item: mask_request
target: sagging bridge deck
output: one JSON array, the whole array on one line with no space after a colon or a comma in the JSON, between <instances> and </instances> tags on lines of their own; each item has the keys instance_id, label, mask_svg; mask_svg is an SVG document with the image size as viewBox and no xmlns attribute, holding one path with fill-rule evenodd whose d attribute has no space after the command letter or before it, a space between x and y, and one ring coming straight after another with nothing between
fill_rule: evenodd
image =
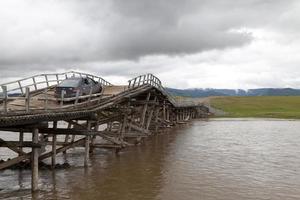
<instances>
[{"instance_id":1,"label":"sagging bridge deck","mask_svg":"<svg viewBox=\"0 0 300 200\"><path fill-rule=\"evenodd\" d=\"M6 141L0 138L0 147L8 148L19 155L14 158L0 163L0 171L21 162L30 162L32 171L32 191L36 191L38 187L38 164L45 159L51 157L51 165L55 169L56 161L56 155L61 152L65 153L70 148L85 146L84 165L88 165L89 154L93 152L93 148L112 148L118 150L127 146L132 146L138 144L142 138L147 137L159 131L160 129L173 126L179 123L183 123L191 119L205 117L208 113L208 109L202 104L189 101L178 101L164 89L159 79L151 74L142 75L129 80L127 85L113 85L102 78L94 75L72 71L58 74L42 74L4 84L1 85L2 95L0 102L1 111L0 116L0 130L19 133L19 141ZM73 98L64 98L63 93L60 98L54 98L54 87L63 80L74 76L88 77L100 82L103 88L101 93L82 96L77 95ZM32 133L32 141L24 141L24 133ZM40 151L47 145L52 145L51 151ZM63 127L58 127L58 121L64 121L67 125ZM57 141L57 135L64 135L64 141ZM24 150L28 148L32 148L30 152ZM97 137L101 138L100 143Z\"/></svg>"}]
</instances>

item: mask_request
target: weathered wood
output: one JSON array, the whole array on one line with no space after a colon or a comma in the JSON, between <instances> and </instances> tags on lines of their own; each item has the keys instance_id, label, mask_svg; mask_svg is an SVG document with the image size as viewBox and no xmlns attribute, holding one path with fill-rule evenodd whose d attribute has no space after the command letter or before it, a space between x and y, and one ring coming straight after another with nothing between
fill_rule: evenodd
<instances>
[{"instance_id":1,"label":"weathered wood","mask_svg":"<svg viewBox=\"0 0 300 200\"><path fill-rule=\"evenodd\" d=\"M33 83L35 90L37 90L37 87L35 77L32 77Z\"/></svg>"},{"instance_id":2,"label":"weathered wood","mask_svg":"<svg viewBox=\"0 0 300 200\"><path fill-rule=\"evenodd\" d=\"M27 154L23 152L20 147L27 147L40 148L41 146L42 145L38 144L28 141L23 142L15 141L2 141L4 140L0 141L0 147L7 147L11 149L15 149L13 150L19 154L20 155L22 155Z\"/></svg>"},{"instance_id":3,"label":"weathered wood","mask_svg":"<svg viewBox=\"0 0 300 200\"><path fill-rule=\"evenodd\" d=\"M46 112L48 109L48 90L47 87L44 91L45 100L44 101L44 108Z\"/></svg>"},{"instance_id":4,"label":"weathered wood","mask_svg":"<svg viewBox=\"0 0 300 200\"><path fill-rule=\"evenodd\" d=\"M90 136L88 135L86 135L85 140L85 153L84 162L84 166L87 167L88 165L89 154L90 146ZM87 131L90 131L91 127L91 122L89 121L87 121Z\"/></svg>"},{"instance_id":5,"label":"weathered wood","mask_svg":"<svg viewBox=\"0 0 300 200\"><path fill-rule=\"evenodd\" d=\"M160 109L161 108L157 107L155 113L155 132L159 131L158 130L159 124L158 126L159 113Z\"/></svg>"},{"instance_id":6,"label":"weathered wood","mask_svg":"<svg viewBox=\"0 0 300 200\"><path fill-rule=\"evenodd\" d=\"M152 133L150 131L140 127L132 123L128 123L128 126L135 130L148 135Z\"/></svg>"},{"instance_id":7,"label":"weathered wood","mask_svg":"<svg viewBox=\"0 0 300 200\"><path fill-rule=\"evenodd\" d=\"M20 156L13 158L4 162L0 163L0 170L7 168L16 164L25 160L27 160L31 158L31 153L27 153L25 154L24 154Z\"/></svg>"},{"instance_id":8,"label":"weathered wood","mask_svg":"<svg viewBox=\"0 0 300 200\"><path fill-rule=\"evenodd\" d=\"M148 104L145 104L143 108L142 114L141 115L141 119L140 123L141 127L144 127L144 124L147 110L148 106ZM147 95L146 99L147 103L150 99L151 95L150 91Z\"/></svg>"},{"instance_id":9,"label":"weathered wood","mask_svg":"<svg viewBox=\"0 0 300 200\"><path fill-rule=\"evenodd\" d=\"M163 118L165 121L166 117L166 103L167 102L163 101Z\"/></svg>"},{"instance_id":10,"label":"weathered wood","mask_svg":"<svg viewBox=\"0 0 300 200\"><path fill-rule=\"evenodd\" d=\"M19 86L19 88L22 94L24 94L24 92L20 81L17 81Z\"/></svg>"},{"instance_id":11,"label":"weathered wood","mask_svg":"<svg viewBox=\"0 0 300 200\"><path fill-rule=\"evenodd\" d=\"M83 139L80 139L76 141L75 141L63 146L64 147L61 147L56 150L56 154L60 153L70 148L81 145L82 144L84 144L85 138L81 138ZM49 153L42 154L39 158L40 162L41 161L52 156L52 152L47 152Z\"/></svg>"},{"instance_id":12,"label":"weathered wood","mask_svg":"<svg viewBox=\"0 0 300 200\"><path fill-rule=\"evenodd\" d=\"M7 146L9 149L19 154L20 155L22 155L27 154L19 148L18 148L14 146ZM2 142L6 143L5 142L4 140L0 138L0 143L4 143Z\"/></svg>"},{"instance_id":13,"label":"weathered wood","mask_svg":"<svg viewBox=\"0 0 300 200\"><path fill-rule=\"evenodd\" d=\"M31 160L32 170L32 175L31 188L32 192L36 192L38 189L38 181L39 177L38 172L38 161L39 153L38 148L32 148L32 156ZM35 128L34 130L33 128L32 138L32 142L36 144L38 144L38 135L39 133L37 128Z\"/></svg>"},{"instance_id":14,"label":"weathered wood","mask_svg":"<svg viewBox=\"0 0 300 200\"><path fill-rule=\"evenodd\" d=\"M27 113L30 111L30 88L28 87L26 87L25 100L25 109Z\"/></svg>"},{"instance_id":15,"label":"weathered wood","mask_svg":"<svg viewBox=\"0 0 300 200\"><path fill-rule=\"evenodd\" d=\"M35 82L31 85L19 86L18 90L28 87L34 87L35 91L31 92L31 96L7 97L9 114L0 114L0 130L9 130L26 132L31 131L34 126L33 138L36 132L53 138L51 142L45 141L41 139L40 144L28 141L24 142L20 137L19 142L13 141L0 142L0 146L8 147L19 154L19 156L8 161L0 164L0 169L17 163L21 161L28 160L32 154L32 164L36 162L36 147L45 147L46 143L52 145L52 151L43 154L39 156L38 161L51 157L51 163L53 168L56 163L56 155L61 152L66 153L67 149L79 146L85 148L84 159L84 166L88 166L89 153L93 151L93 148L107 148L120 149L126 146L133 146L133 142L140 143L143 138L148 137L153 129L171 127L175 120L182 122L191 119L201 111L200 107L190 107L187 105L179 106L172 97L162 86L160 80L151 74L142 75L130 80L128 86L112 86L107 90L103 87L102 93L92 94L92 88L89 95L81 96L78 90L76 97L68 98L64 98L63 92L60 98L55 98L54 91L55 83L60 83L64 78L60 79L56 73L56 80L48 80L47 75L43 75L45 82L39 82L40 78L36 77L30 78ZM52 128L42 126L41 122L58 121L63 120L69 122L68 128L59 128L54 124ZM22 151L21 147L34 147L31 153L27 154ZM96 135L104 139L106 144L96 144ZM107 128L103 131L99 131L99 125L107 123ZM57 135L65 135L64 141L57 142ZM99 82L109 86L109 83L104 80L99 78ZM44 86L46 82L48 88L39 89L42 83ZM95 79L95 77L87 74L83 76L79 73L81 77L90 77ZM75 135L81 135L81 139L75 141ZM68 78L70 74L59 74ZM69 136L73 135L70 143ZM36 186L39 181L32 181L34 182ZM78 123L78 122L87 121L87 123ZM36 172L32 179L35 180ZM3 100L0 101L3 106ZM32 169L36 169L33 165Z\"/></svg>"},{"instance_id":16,"label":"weathered wood","mask_svg":"<svg viewBox=\"0 0 300 200\"><path fill-rule=\"evenodd\" d=\"M146 130L149 130L149 128L152 118L154 111L155 108L153 106L152 109L150 111L147 121L146 126Z\"/></svg>"},{"instance_id":17,"label":"weathered wood","mask_svg":"<svg viewBox=\"0 0 300 200\"><path fill-rule=\"evenodd\" d=\"M22 131L20 131L19 136L19 140L21 145L20 150L20 151L24 151L23 150L22 146L23 148L24 137L24 132ZM20 155L18 156L22 155L22 153L17 153Z\"/></svg>"},{"instance_id":18,"label":"weathered wood","mask_svg":"<svg viewBox=\"0 0 300 200\"><path fill-rule=\"evenodd\" d=\"M2 87L3 99L3 110L4 114L7 114L7 101L8 97L7 90L7 86L0 86Z\"/></svg>"},{"instance_id":19,"label":"weathered wood","mask_svg":"<svg viewBox=\"0 0 300 200\"><path fill-rule=\"evenodd\" d=\"M54 169L56 164L56 148L57 136L58 135L54 134L52 136L52 152L51 165L52 169ZM57 121L54 121L53 124L53 128L56 132L57 128Z\"/></svg>"},{"instance_id":20,"label":"weathered wood","mask_svg":"<svg viewBox=\"0 0 300 200\"><path fill-rule=\"evenodd\" d=\"M92 147L97 148L110 148L108 149L113 148L123 148L123 146L121 145L107 144L94 144L94 146Z\"/></svg>"},{"instance_id":21,"label":"weathered wood","mask_svg":"<svg viewBox=\"0 0 300 200\"><path fill-rule=\"evenodd\" d=\"M64 143L67 143L69 139L69 134L66 134L65 137ZM68 125L67 129L71 129L72 125L71 123L68 123ZM62 152L65 154L66 154L66 151Z\"/></svg>"},{"instance_id":22,"label":"weathered wood","mask_svg":"<svg viewBox=\"0 0 300 200\"><path fill-rule=\"evenodd\" d=\"M48 76L46 74L44 75L47 86L48 88L49 86Z\"/></svg>"}]
</instances>

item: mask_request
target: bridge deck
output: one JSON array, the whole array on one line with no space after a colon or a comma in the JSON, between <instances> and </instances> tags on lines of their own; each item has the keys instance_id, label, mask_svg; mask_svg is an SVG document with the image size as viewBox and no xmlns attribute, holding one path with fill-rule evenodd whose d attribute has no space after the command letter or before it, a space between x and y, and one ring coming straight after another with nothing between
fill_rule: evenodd
<instances>
[{"instance_id":1,"label":"bridge deck","mask_svg":"<svg viewBox=\"0 0 300 200\"><path fill-rule=\"evenodd\" d=\"M55 88L52 88L46 91L48 92L46 93L42 91L31 94L31 99L29 103L30 108L33 110L41 110L45 109L45 100L48 99L47 105L47 109L52 110L58 110L62 107L61 106L59 99L55 97L54 92ZM17 98L12 100L7 103L7 110L10 111L24 111L26 106L26 102L25 98ZM128 86L125 86L122 85L118 86L103 86L103 90L102 95L106 97L116 95L127 90L128 90ZM69 106L75 103L72 101L68 103L64 106ZM0 103L0 107L3 107L3 103ZM94 99L93 96L92 99Z\"/></svg>"}]
</instances>

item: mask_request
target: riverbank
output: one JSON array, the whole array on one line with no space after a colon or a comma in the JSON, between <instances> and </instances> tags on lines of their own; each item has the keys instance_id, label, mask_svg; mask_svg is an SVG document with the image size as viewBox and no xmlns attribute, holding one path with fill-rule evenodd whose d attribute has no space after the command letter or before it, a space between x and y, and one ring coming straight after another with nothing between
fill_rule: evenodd
<instances>
[{"instance_id":1,"label":"riverbank","mask_svg":"<svg viewBox=\"0 0 300 200\"><path fill-rule=\"evenodd\" d=\"M209 102L210 106L218 110L224 111L225 112L221 115L216 114L215 117L232 117L236 118L245 117L273 118L290 119L300 119L300 96L261 96L257 97L213 97L209 98Z\"/></svg>"}]
</instances>

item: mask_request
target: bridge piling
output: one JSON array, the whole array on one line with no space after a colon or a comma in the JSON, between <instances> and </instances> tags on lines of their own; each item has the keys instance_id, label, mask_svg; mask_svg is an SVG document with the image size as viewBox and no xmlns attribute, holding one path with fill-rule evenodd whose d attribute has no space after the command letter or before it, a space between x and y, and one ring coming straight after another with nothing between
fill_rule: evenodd
<instances>
[{"instance_id":1,"label":"bridge piling","mask_svg":"<svg viewBox=\"0 0 300 200\"><path fill-rule=\"evenodd\" d=\"M38 148L34 147L32 147L32 156L31 160L32 168L32 175L31 186L32 192L36 192L38 189L38 183L39 177L38 173L39 169L39 162L38 157L39 159L39 153ZM39 130L36 128L34 128L32 134L32 141L34 144L38 144L39 143L39 139L38 134L39 136Z\"/></svg>"}]
</instances>

